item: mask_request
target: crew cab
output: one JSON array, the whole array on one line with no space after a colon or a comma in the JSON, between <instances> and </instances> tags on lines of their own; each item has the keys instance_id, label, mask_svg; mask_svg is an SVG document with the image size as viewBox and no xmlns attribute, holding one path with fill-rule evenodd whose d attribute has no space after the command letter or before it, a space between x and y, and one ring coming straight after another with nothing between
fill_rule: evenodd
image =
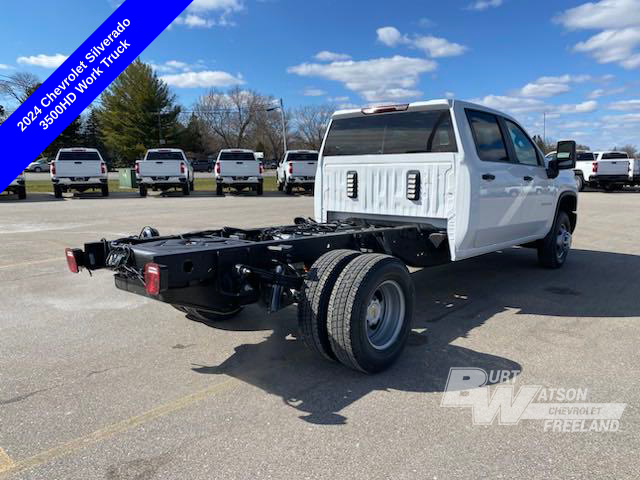
<instances>
[{"instance_id":1,"label":"crew cab","mask_svg":"<svg viewBox=\"0 0 640 480\"><path fill-rule=\"evenodd\" d=\"M264 169L263 165L256 157L254 151L243 149L224 149L219 152L215 166L216 192L218 196L224 195L224 188L231 188L238 192L246 188L255 191L257 195L263 195L263 177Z\"/></svg>"},{"instance_id":2,"label":"crew cab","mask_svg":"<svg viewBox=\"0 0 640 480\"><path fill-rule=\"evenodd\" d=\"M577 192L574 175L576 145L574 141L558 142L557 156L545 165L543 154L515 118L484 106L453 100L435 100L425 102L339 111L333 114L319 157L315 189L315 219L298 218L290 225L246 229L234 227L163 236L153 227L145 227L140 234L111 241L102 240L87 244L81 249L65 250L70 271L109 269L115 272L115 287L167 303L194 319L214 324L231 319L246 305L260 302L271 312L297 303L300 338L321 357L370 374L390 366L404 350L411 327L415 289L407 267L429 267L518 246L533 247L543 268L560 269L568 259L577 219Z\"/></svg>"},{"instance_id":3,"label":"crew cab","mask_svg":"<svg viewBox=\"0 0 640 480\"><path fill-rule=\"evenodd\" d=\"M156 191L159 190L163 192L172 189L181 190L186 197L194 188L194 174L193 167L187 158L183 150L179 149L163 148L164 149L151 149L147 151L143 159L136 162L135 167L136 175L139 187L139 193L141 197L146 197L149 189Z\"/></svg>"},{"instance_id":4,"label":"crew cab","mask_svg":"<svg viewBox=\"0 0 640 480\"><path fill-rule=\"evenodd\" d=\"M64 148L59 150L55 158L50 165L50 174L53 185L55 198L62 198L64 192L74 191L83 192L93 189L100 190L104 197L109 195L107 166L100 153L97 149L89 148Z\"/></svg>"},{"instance_id":5,"label":"crew cab","mask_svg":"<svg viewBox=\"0 0 640 480\"><path fill-rule=\"evenodd\" d=\"M578 152L575 171L577 185L579 190L583 190L585 186L596 188L602 188L607 191L612 191L621 188L629 182L629 167L630 163L626 152Z\"/></svg>"},{"instance_id":6,"label":"crew cab","mask_svg":"<svg viewBox=\"0 0 640 480\"><path fill-rule=\"evenodd\" d=\"M10 194L16 194L20 200L24 200L27 197L25 181L25 175L23 171L6 187L3 192Z\"/></svg>"},{"instance_id":7,"label":"crew cab","mask_svg":"<svg viewBox=\"0 0 640 480\"><path fill-rule=\"evenodd\" d=\"M277 180L278 190L285 191L288 195L292 194L293 188L299 187L311 192L314 186L318 156L318 152L310 150L294 150L292 151L287 151L278 166L277 171Z\"/></svg>"}]
</instances>

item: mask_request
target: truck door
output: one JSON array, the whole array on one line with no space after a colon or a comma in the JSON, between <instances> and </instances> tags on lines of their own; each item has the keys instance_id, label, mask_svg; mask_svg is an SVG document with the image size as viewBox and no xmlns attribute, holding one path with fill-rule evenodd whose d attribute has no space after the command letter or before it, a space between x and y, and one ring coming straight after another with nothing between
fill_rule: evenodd
<instances>
[{"instance_id":1,"label":"truck door","mask_svg":"<svg viewBox=\"0 0 640 480\"><path fill-rule=\"evenodd\" d=\"M522 234L527 237L533 236L542 237L548 233L550 220L554 218L554 213L556 193L556 187L554 182L548 178L543 158L534 145L532 141L522 128L510 120L504 119L504 125L508 139L507 145L510 150L510 155L517 162L514 171L522 183L521 193L524 207L518 210L517 222L520 226Z\"/></svg>"},{"instance_id":2,"label":"truck door","mask_svg":"<svg viewBox=\"0 0 640 480\"><path fill-rule=\"evenodd\" d=\"M505 132L498 118L491 113L468 109L466 112L476 147L477 159L471 169L471 199L469 223L472 237L465 241L466 249L491 251L492 247L510 244L517 244L516 240L526 236L526 228L521 225L526 207L522 166L514 162L510 155Z\"/></svg>"}]
</instances>

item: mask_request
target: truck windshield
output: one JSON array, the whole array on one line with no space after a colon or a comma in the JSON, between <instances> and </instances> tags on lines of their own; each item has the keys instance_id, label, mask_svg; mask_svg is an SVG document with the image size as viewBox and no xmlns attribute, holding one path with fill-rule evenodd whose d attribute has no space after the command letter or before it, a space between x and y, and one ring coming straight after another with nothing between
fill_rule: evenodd
<instances>
[{"instance_id":1,"label":"truck windshield","mask_svg":"<svg viewBox=\"0 0 640 480\"><path fill-rule=\"evenodd\" d=\"M60 152L58 159L60 161L101 161L99 154L96 152Z\"/></svg>"},{"instance_id":2,"label":"truck windshield","mask_svg":"<svg viewBox=\"0 0 640 480\"><path fill-rule=\"evenodd\" d=\"M251 160L255 161L254 153L249 152L221 152L219 160L224 161L247 161Z\"/></svg>"},{"instance_id":3,"label":"truck windshield","mask_svg":"<svg viewBox=\"0 0 640 480\"><path fill-rule=\"evenodd\" d=\"M318 159L318 154L316 153L290 153L287 158L288 161L317 161Z\"/></svg>"},{"instance_id":4,"label":"truck windshield","mask_svg":"<svg viewBox=\"0 0 640 480\"><path fill-rule=\"evenodd\" d=\"M324 150L324 156L369 155L396 154L441 152L458 152L449 110L426 111L408 112L355 117L351 118L340 118L333 120L326 142Z\"/></svg>"},{"instance_id":5,"label":"truck windshield","mask_svg":"<svg viewBox=\"0 0 640 480\"><path fill-rule=\"evenodd\" d=\"M149 152L147 156L146 160L185 160L181 152Z\"/></svg>"},{"instance_id":6,"label":"truck windshield","mask_svg":"<svg viewBox=\"0 0 640 480\"><path fill-rule=\"evenodd\" d=\"M578 152L576 160L579 161L594 161L595 159L594 155L590 152Z\"/></svg>"},{"instance_id":7,"label":"truck windshield","mask_svg":"<svg viewBox=\"0 0 640 480\"><path fill-rule=\"evenodd\" d=\"M612 159L628 159L628 157L627 153L611 152L609 153L604 153L602 157L603 160Z\"/></svg>"}]
</instances>

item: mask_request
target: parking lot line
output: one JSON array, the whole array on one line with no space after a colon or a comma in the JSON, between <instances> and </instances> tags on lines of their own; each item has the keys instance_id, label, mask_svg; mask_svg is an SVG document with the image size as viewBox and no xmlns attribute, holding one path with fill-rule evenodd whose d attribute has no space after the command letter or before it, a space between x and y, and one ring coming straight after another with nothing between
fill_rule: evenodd
<instances>
[{"instance_id":1,"label":"parking lot line","mask_svg":"<svg viewBox=\"0 0 640 480\"><path fill-rule=\"evenodd\" d=\"M4 265L0 265L0 270L5 269L21 267L25 267L39 264L53 262L58 260L62 261L62 254L60 257L52 258L41 260L36 261L26 262L15 264Z\"/></svg>"},{"instance_id":2,"label":"parking lot line","mask_svg":"<svg viewBox=\"0 0 640 480\"><path fill-rule=\"evenodd\" d=\"M140 415L134 416L75 439L46 451L20 461L14 462L0 447L0 480L16 473L42 465L60 457L68 455L76 451L118 434L125 432L137 426L148 423L158 418L181 410L226 390L240 382L233 378L229 379L207 388L152 409Z\"/></svg>"}]
</instances>

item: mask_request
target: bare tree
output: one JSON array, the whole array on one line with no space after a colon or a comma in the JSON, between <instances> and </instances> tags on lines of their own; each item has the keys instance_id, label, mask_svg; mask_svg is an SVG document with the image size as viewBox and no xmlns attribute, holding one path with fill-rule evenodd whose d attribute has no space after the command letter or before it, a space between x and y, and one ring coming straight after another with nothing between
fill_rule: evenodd
<instances>
[{"instance_id":1,"label":"bare tree","mask_svg":"<svg viewBox=\"0 0 640 480\"><path fill-rule=\"evenodd\" d=\"M629 155L630 158L636 158L638 155L638 149L633 145L628 144L621 148L620 147L620 151L625 152Z\"/></svg>"},{"instance_id":2,"label":"bare tree","mask_svg":"<svg viewBox=\"0 0 640 480\"><path fill-rule=\"evenodd\" d=\"M39 78L32 74L23 72L17 72L1 80L0 81L0 96L4 97L21 104L35 91L40 84Z\"/></svg>"},{"instance_id":3,"label":"bare tree","mask_svg":"<svg viewBox=\"0 0 640 480\"><path fill-rule=\"evenodd\" d=\"M322 144L326 130L334 108L328 105L316 105L312 106L306 106L298 108L294 113L294 119L296 135L305 148L319 150Z\"/></svg>"},{"instance_id":4,"label":"bare tree","mask_svg":"<svg viewBox=\"0 0 640 480\"><path fill-rule=\"evenodd\" d=\"M216 90L212 90L197 101L194 109L196 115L210 134L219 137L223 148L239 148L247 145L247 137L255 125L255 121L258 115L267 109L267 99L255 92L241 89L237 87L225 93Z\"/></svg>"}]
</instances>

